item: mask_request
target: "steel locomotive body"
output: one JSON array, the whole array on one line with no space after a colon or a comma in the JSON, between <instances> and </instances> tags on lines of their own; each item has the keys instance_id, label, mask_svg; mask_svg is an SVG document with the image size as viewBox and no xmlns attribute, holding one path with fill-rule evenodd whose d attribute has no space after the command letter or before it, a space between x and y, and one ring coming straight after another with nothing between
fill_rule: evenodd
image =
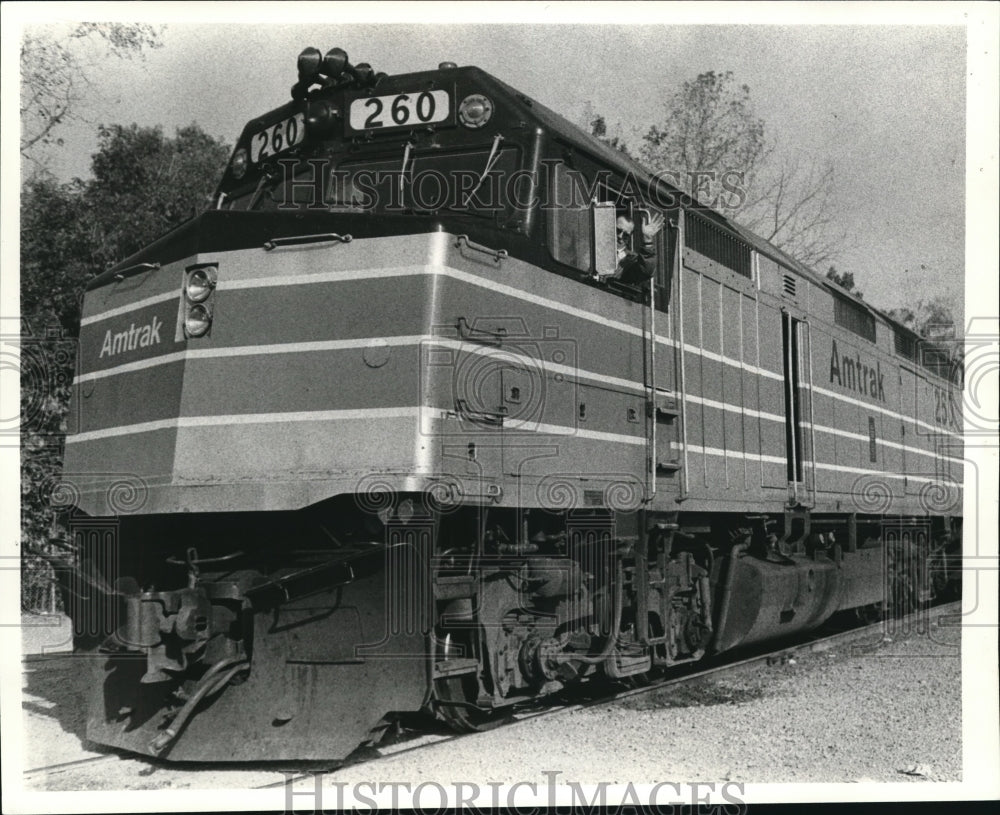
<instances>
[{"instance_id":1,"label":"steel locomotive body","mask_svg":"<svg viewBox=\"0 0 1000 815\"><path fill-rule=\"evenodd\" d=\"M86 293L65 476L84 521L109 523L115 533L84 553L108 617L87 729L91 741L180 760L327 759L346 756L394 712L428 708L459 728L478 728L513 706L584 680L628 682L711 653L817 626L837 611L922 602L948 586L946 553L958 546L961 509L960 378L946 355L719 214L704 207L514 89L476 68L454 68L390 77L310 49L302 54L292 102L246 125L220 186L216 206L92 281ZM648 285L615 281L617 216L642 224L653 212L666 215Z\"/></svg>"}]
</instances>

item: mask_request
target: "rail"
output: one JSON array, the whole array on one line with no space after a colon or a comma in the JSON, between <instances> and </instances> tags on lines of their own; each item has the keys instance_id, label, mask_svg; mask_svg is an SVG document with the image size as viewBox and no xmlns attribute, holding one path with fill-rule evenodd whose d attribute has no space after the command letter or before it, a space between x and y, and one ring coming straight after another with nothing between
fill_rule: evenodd
<instances>
[{"instance_id":1,"label":"rail","mask_svg":"<svg viewBox=\"0 0 1000 815\"><path fill-rule=\"evenodd\" d=\"M470 239L468 235L461 234L456 237L455 247L460 248L464 245L470 250L488 255L492 257L495 263L499 264L504 259L508 258L510 253L505 249L494 249L475 242Z\"/></svg>"},{"instance_id":2,"label":"rail","mask_svg":"<svg viewBox=\"0 0 1000 815\"><path fill-rule=\"evenodd\" d=\"M676 316L677 336L676 353L677 381L680 398L679 402L680 414L680 438L682 461L679 487L678 500L686 499L689 491L689 472L689 455L687 437L687 398L685 368L684 318L683 305L683 282L685 227L685 210L681 207L678 211L676 250Z\"/></svg>"},{"instance_id":3,"label":"rail","mask_svg":"<svg viewBox=\"0 0 1000 815\"><path fill-rule=\"evenodd\" d=\"M127 278L144 272L157 270L161 267L161 263L155 262L150 263L146 262L133 265L116 273L113 278L117 281L121 281Z\"/></svg>"},{"instance_id":4,"label":"rail","mask_svg":"<svg viewBox=\"0 0 1000 815\"><path fill-rule=\"evenodd\" d=\"M263 247L267 252L277 248L299 245L305 245L333 241L343 243L350 243L354 237L350 234L341 235L337 233L317 233L315 234L272 238L264 242Z\"/></svg>"}]
</instances>

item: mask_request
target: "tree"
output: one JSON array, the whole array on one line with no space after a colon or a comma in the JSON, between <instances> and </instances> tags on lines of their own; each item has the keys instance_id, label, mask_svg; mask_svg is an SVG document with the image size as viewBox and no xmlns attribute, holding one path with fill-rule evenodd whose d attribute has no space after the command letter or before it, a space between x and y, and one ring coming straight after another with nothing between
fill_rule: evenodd
<instances>
[{"instance_id":1,"label":"tree","mask_svg":"<svg viewBox=\"0 0 1000 815\"><path fill-rule=\"evenodd\" d=\"M62 142L57 136L58 127L80 117L87 97L96 87L91 75L98 65L106 68L107 58L130 59L141 54L145 48L159 48L162 29L146 24L92 23L84 22L69 29L59 26L40 26L32 28L23 38L20 56L21 86L20 110L22 127L20 145L21 156L40 164L36 148Z\"/></svg>"},{"instance_id":2,"label":"tree","mask_svg":"<svg viewBox=\"0 0 1000 815\"><path fill-rule=\"evenodd\" d=\"M751 184L769 151L764 139L764 123L753 110L748 85L736 85L732 71L720 74L711 71L699 75L694 81L688 81L665 102L663 124L651 126L643 137L640 153L641 159L653 169L679 172L682 178L692 171L717 171L737 170L745 174L745 183Z\"/></svg>"},{"instance_id":3,"label":"tree","mask_svg":"<svg viewBox=\"0 0 1000 815\"><path fill-rule=\"evenodd\" d=\"M686 83L665 101L661 124L651 125L642 138L639 157L653 170L664 174L705 205L735 211L734 218L805 264L816 267L833 259L842 236L835 233L831 195L836 183L833 166L782 153L777 146L766 139L764 123L754 109L749 86L737 83L732 72L718 73L709 71ZM711 195L712 185L715 189L731 187L739 192Z\"/></svg>"},{"instance_id":4,"label":"tree","mask_svg":"<svg viewBox=\"0 0 1000 815\"><path fill-rule=\"evenodd\" d=\"M936 296L926 300L920 299L914 307L895 308L887 312L889 316L923 338L934 341L954 341L962 335L952 305L945 296Z\"/></svg>"},{"instance_id":5,"label":"tree","mask_svg":"<svg viewBox=\"0 0 1000 815\"><path fill-rule=\"evenodd\" d=\"M632 153L623 139L619 134L609 136L605 116L595 113L588 123L590 134L611 147L621 152L632 159Z\"/></svg>"},{"instance_id":6,"label":"tree","mask_svg":"<svg viewBox=\"0 0 1000 815\"><path fill-rule=\"evenodd\" d=\"M852 293L859 298L863 299L863 295L861 291L856 289L854 276L852 272L839 273L836 269L836 267L831 265L826 274L826 278L835 283L847 291Z\"/></svg>"},{"instance_id":7,"label":"tree","mask_svg":"<svg viewBox=\"0 0 1000 815\"><path fill-rule=\"evenodd\" d=\"M98 240L93 247L94 259L99 265L110 266L211 205L211 196L229 157L230 147L208 135L195 124L177 130L174 138L165 137L161 129L119 126L99 127L99 149L92 161L93 181L87 185L83 195L83 203Z\"/></svg>"},{"instance_id":8,"label":"tree","mask_svg":"<svg viewBox=\"0 0 1000 815\"><path fill-rule=\"evenodd\" d=\"M747 227L807 265L817 267L834 259L845 236L835 231L832 195L835 188L835 171L832 164L787 157L769 162L762 168L748 194L748 200L738 217Z\"/></svg>"}]
</instances>

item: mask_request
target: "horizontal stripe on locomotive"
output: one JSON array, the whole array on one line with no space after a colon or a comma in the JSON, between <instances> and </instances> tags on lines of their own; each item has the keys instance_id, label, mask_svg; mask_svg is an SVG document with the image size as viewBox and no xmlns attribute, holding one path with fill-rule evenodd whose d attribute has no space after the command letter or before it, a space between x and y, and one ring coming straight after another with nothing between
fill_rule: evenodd
<instances>
[{"instance_id":1,"label":"horizontal stripe on locomotive","mask_svg":"<svg viewBox=\"0 0 1000 815\"><path fill-rule=\"evenodd\" d=\"M434 339L426 336L410 335L406 336L367 337L354 339L315 341L261 345L229 346L210 348L192 348L151 358L79 375L74 381L79 384L173 362L234 357L280 354L293 354L370 348L377 342L390 346L410 346Z\"/></svg>"},{"instance_id":2,"label":"horizontal stripe on locomotive","mask_svg":"<svg viewBox=\"0 0 1000 815\"><path fill-rule=\"evenodd\" d=\"M94 323L129 313L168 301L178 302L182 293L179 286L170 291L151 296L88 316L81 318L80 323L81 328Z\"/></svg>"},{"instance_id":3,"label":"horizontal stripe on locomotive","mask_svg":"<svg viewBox=\"0 0 1000 815\"><path fill-rule=\"evenodd\" d=\"M389 354L387 349L379 349L378 368L369 367L361 351L212 358L194 364L176 361L170 366L134 370L125 375L81 383L76 392L81 409L71 417L78 420L82 432L173 417L211 414L294 413L327 410L355 410L441 403L427 386L421 399L422 383L417 380L419 349L411 345Z\"/></svg>"},{"instance_id":4,"label":"horizontal stripe on locomotive","mask_svg":"<svg viewBox=\"0 0 1000 815\"><path fill-rule=\"evenodd\" d=\"M722 457L749 460L778 465L787 466L786 458L741 451L736 451L691 444L687 444L688 453L692 453ZM825 463L804 462L805 467L814 467L829 471L903 479L909 478L918 481L940 484L941 480L919 475L903 474ZM676 450L683 451L683 446L677 442L672 442L671 447ZM963 485L959 483L953 483L957 489L963 489Z\"/></svg>"},{"instance_id":5,"label":"horizontal stripe on locomotive","mask_svg":"<svg viewBox=\"0 0 1000 815\"><path fill-rule=\"evenodd\" d=\"M783 424L785 420L784 416L764 411L760 411L733 404L720 402L689 394L685 396L686 401L741 415L745 415ZM942 450L930 450L894 442L881 438L876 438L876 443L888 447L932 458L943 457L958 461L962 460L961 456L952 455ZM800 426L803 430L815 429L816 431L858 440L867 443L871 440L868 435L801 421Z\"/></svg>"},{"instance_id":6,"label":"horizontal stripe on locomotive","mask_svg":"<svg viewBox=\"0 0 1000 815\"><path fill-rule=\"evenodd\" d=\"M359 410L335 410L193 416L153 421L89 431L67 436L66 443L82 443L112 437L192 427L250 424L369 419L374 420L408 418L420 421L423 432L430 433L429 422L437 418L446 418L450 412L438 408L411 406L386 408L371 408ZM514 434L551 435L582 438L635 445L648 444L646 437L590 430L527 420L515 420L503 426Z\"/></svg>"},{"instance_id":7,"label":"horizontal stripe on locomotive","mask_svg":"<svg viewBox=\"0 0 1000 815\"><path fill-rule=\"evenodd\" d=\"M420 407L407 406L390 408L370 408L354 410L336 410L289 412L260 414L235 414L181 417L106 428L66 436L66 443L82 443L106 438L167 430L175 430L185 427L200 427L225 425L370 419L370 420L407 418L420 419Z\"/></svg>"},{"instance_id":8,"label":"horizontal stripe on locomotive","mask_svg":"<svg viewBox=\"0 0 1000 815\"><path fill-rule=\"evenodd\" d=\"M870 411L878 412L891 418L903 420L934 432L927 435L948 436L961 440L963 438L962 434L924 421L914 417L908 416L886 408L841 394L816 385L810 385L803 383L803 387L808 388L815 393L849 403Z\"/></svg>"},{"instance_id":9,"label":"horizontal stripe on locomotive","mask_svg":"<svg viewBox=\"0 0 1000 815\"><path fill-rule=\"evenodd\" d=\"M918 448L876 437L875 442L879 445L909 453L921 455L935 459L940 458L946 458L956 462L964 461L964 457L940 448L933 450ZM800 427L804 430L808 430L812 427L819 432L859 441L868 444L871 440L871 436L821 425L810 425L806 422L800 422Z\"/></svg>"}]
</instances>

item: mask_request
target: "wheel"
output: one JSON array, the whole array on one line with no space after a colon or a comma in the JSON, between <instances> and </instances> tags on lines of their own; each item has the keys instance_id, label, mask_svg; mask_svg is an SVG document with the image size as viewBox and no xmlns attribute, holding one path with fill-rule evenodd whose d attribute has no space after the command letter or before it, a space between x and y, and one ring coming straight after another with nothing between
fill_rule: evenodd
<instances>
[{"instance_id":1,"label":"wheel","mask_svg":"<svg viewBox=\"0 0 1000 815\"><path fill-rule=\"evenodd\" d=\"M469 673L451 677L435 678L433 688L436 714L451 727L460 732L479 732L496 726L500 718L495 711L480 708L476 704L479 694L479 683L477 675ZM480 651L473 631L457 630L439 631L435 639L435 662L455 658L478 658L482 664Z\"/></svg>"}]
</instances>

